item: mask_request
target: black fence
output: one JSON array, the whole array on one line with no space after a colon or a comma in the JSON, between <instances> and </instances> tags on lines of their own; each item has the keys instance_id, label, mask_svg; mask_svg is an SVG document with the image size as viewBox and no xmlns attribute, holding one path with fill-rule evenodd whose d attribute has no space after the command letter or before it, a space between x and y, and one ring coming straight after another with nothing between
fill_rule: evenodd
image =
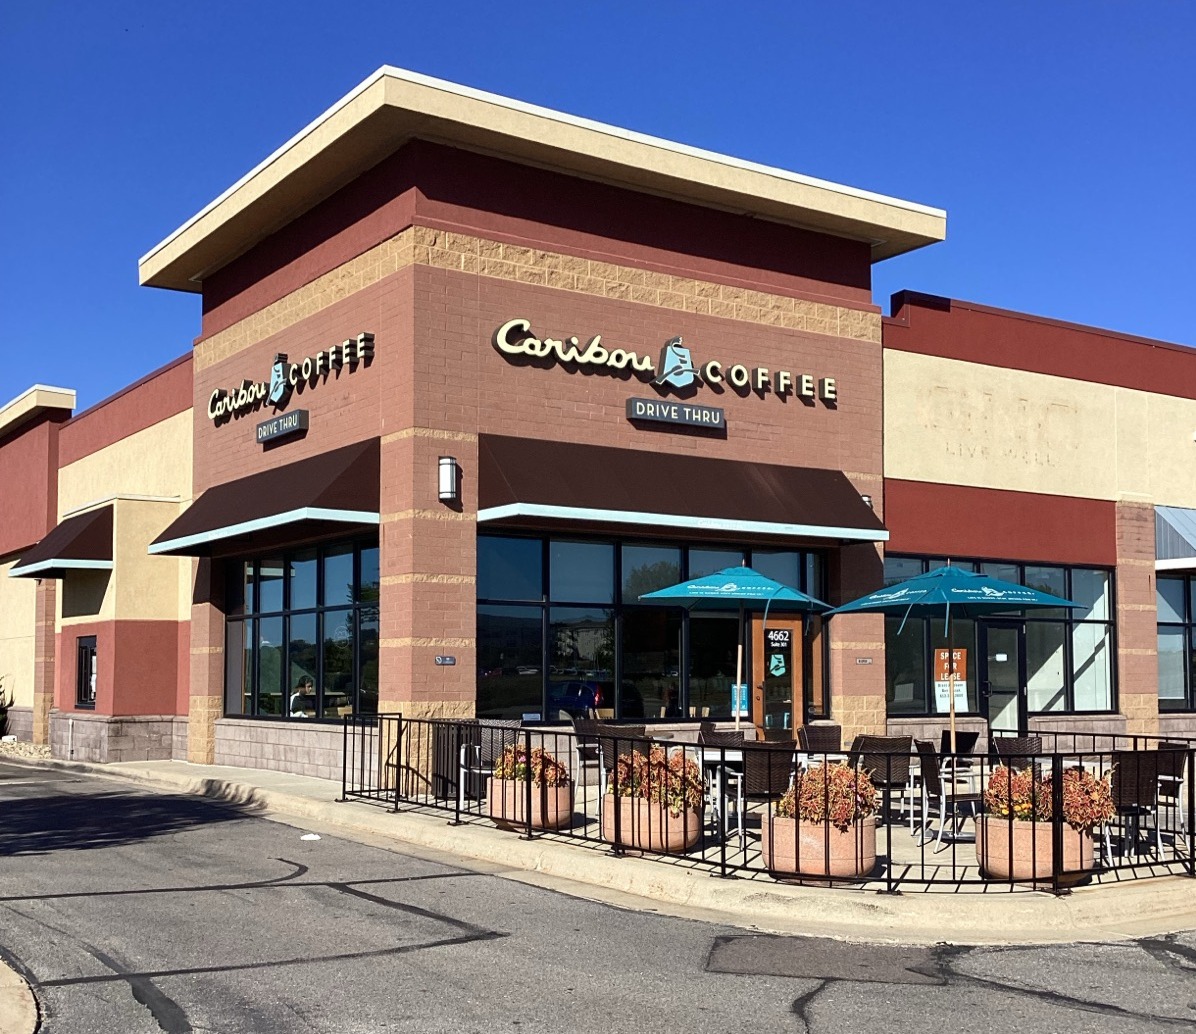
<instances>
[{"instance_id":1,"label":"black fence","mask_svg":"<svg viewBox=\"0 0 1196 1034\"><path fill-rule=\"evenodd\" d=\"M950 753L934 743L902 737L859 737L843 751L805 751L795 742L755 742L730 731L653 735L642 726L578 720L562 729L523 726L517 721L415 720L393 714L345 721L343 799L366 799L394 809L438 809L453 823L490 823L527 838L550 837L597 849L685 860L714 874L891 891L1034 888L1063 894L1076 885L1167 875L1196 876L1196 741L1052 731L1025 738L993 739L985 753Z\"/></svg>"}]
</instances>

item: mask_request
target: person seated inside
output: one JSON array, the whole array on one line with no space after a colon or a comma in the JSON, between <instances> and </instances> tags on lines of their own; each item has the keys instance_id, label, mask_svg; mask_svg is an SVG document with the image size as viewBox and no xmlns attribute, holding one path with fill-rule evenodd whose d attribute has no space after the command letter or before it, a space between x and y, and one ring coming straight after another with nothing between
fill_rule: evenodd
<instances>
[{"instance_id":1,"label":"person seated inside","mask_svg":"<svg viewBox=\"0 0 1196 1034\"><path fill-rule=\"evenodd\" d=\"M290 699L289 709L291 717L313 717L316 713L316 700L314 686L314 680L309 675L300 677L295 690Z\"/></svg>"}]
</instances>

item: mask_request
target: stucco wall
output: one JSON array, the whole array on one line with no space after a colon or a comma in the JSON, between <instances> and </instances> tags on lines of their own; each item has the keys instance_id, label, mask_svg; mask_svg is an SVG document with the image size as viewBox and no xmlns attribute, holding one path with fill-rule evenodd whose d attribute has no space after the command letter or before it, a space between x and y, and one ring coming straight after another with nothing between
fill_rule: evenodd
<instances>
[{"instance_id":1,"label":"stucco wall","mask_svg":"<svg viewBox=\"0 0 1196 1034\"><path fill-rule=\"evenodd\" d=\"M978 363L890 349L884 350L886 473L889 478L1111 500L1135 499L1183 507L1196 507L1196 441L1196 400Z\"/></svg>"},{"instance_id":2,"label":"stucco wall","mask_svg":"<svg viewBox=\"0 0 1196 1034\"><path fill-rule=\"evenodd\" d=\"M33 707L35 663L35 635L37 588L36 580L31 578L9 578L8 573L17 561L11 557L0 563L0 685L18 707Z\"/></svg>"}]
</instances>

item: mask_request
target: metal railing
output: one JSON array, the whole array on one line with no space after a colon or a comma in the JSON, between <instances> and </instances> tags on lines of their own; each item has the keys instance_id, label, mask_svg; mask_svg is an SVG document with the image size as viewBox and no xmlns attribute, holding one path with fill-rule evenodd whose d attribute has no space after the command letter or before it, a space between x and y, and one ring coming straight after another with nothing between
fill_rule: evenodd
<instances>
[{"instance_id":1,"label":"metal railing","mask_svg":"<svg viewBox=\"0 0 1196 1034\"><path fill-rule=\"evenodd\" d=\"M611 851L683 860L720 877L772 878L822 885L850 886L890 893L1031 888L1065 894L1075 884L1196 873L1196 742L1056 731L1042 733L1043 749L1011 758L988 753L940 755L931 743L893 750L891 738L838 754L802 752L795 743L703 744L651 736L644 728L606 723L557 729L477 720L409 719L390 713L371 719L345 719L342 799L369 800L400 810L439 810L453 823L493 824L529 838L546 837ZM1092 810L1104 801L1109 816L1094 822Z\"/></svg>"}]
</instances>

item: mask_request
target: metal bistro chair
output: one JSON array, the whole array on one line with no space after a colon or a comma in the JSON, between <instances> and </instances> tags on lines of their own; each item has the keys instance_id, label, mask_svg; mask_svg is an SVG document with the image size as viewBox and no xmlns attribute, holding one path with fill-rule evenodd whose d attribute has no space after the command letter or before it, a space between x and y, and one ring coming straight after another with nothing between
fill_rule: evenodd
<instances>
[{"instance_id":1,"label":"metal bistro chair","mask_svg":"<svg viewBox=\"0 0 1196 1034\"><path fill-rule=\"evenodd\" d=\"M961 780L950 771L944 773L940 766L940 757L932 741L916 740L915 745L920 760L921 774L921 794L922 844L927 843L931 807L937 808L939 823L935 851L944 849L943 838L949 816L952 823L952 837L958 835L960 823L967 817L960 814L960 809L968 808L974 821L979 809L981 793L971 790L970 779ZM962 781L968 787L963 791L958 790ZM952 764L948 757L947 764Z\"/></svg>"},{"instance_id":2,"label":"metal bistro chair","mask_svg":"<svg viewBox=\"0 0 1196 1034\"><path fill-rule=\"evenodd\" d=\"M803 724L798 730L798 741L803 752L814 755L832 753L836 754L842 752L842 729L841 725L834 723Z\"/></svg>"},{"instance_id":3,"label":"metal bistro chair","mask_svg":"<svg viewBox=\"0 0 1196 1034\"><path fill-rule=\"evenodd\" d=\"M574 738L573 743L578 775L580 777L585 770L587 763L592 763L599 769L599 788L603 783L602 759L598 739L598 733L602 725L596 719L580 718L570 715L570 721Z\"/></svg>"},{"instance_id":4,"label":"metal bistro chair","mask_svg":"<svg viewBox=\"0 0 1196 1034\"><path fill-rule=\"evenodd\" d=\"M506 747L517 745L522 719L482 719L470 728L470 739L460 745L457 798L459 810L466 810L466 796L480 801L484 796L485 778L492 774L494 765Z\"/></svg>"},{"instance_id":5,"label":"metal bistro chair","mask_svg":"<svg viewBox=\"0 0 1196 1034\"><path fill-rule=\"evenodd\" d=\"M738 768L729 767L730 763L722 763L722 754L713 754L709 756L703 751L703 768L712 772L712 777L707 795L712 811L714 826L721 836L725 836L724 824L725 820L720 808L724 796L729 800L733 795L738 829L742 839L744 802L743 797L744 784L742 762ZM696 741L701 748L709 748L712 752L723 750L743 750L745 743L744 733L729 731L724 732L700 730Z\"/></svg>"},{"instance_id":6,"label":"metal bistro chair","mask_svg":"<svg viewBox=\"0 0 1196 1034\"><path fill-rule=\"evenodd\" d=\"M650 744L647 739L645 726L617 726L606 723L597 723L597 740L601 778L599 793L605 793L610 774L616 763L619 754L628 754L635 750L646 753L650 750Z\"/></svg>"},{"instance_id":7,"label":"metal bistro chair","mask_svg":"<svg viewBox=\"0 0 1196 1034\"><path fill-rule=\"evenodd\" d=\"M1161 824L1159 820L1159 778L1163 760L1160 755L1167 752L1157 750L1113 751L1112 791L1114 804L1121 823L1121 855L1124 860L1128 846L1137 857L1141 824L1144 818L1153 817L1156 858L1162 860ZM1108 824L1106 825L1104 840L1106 857L1111 865L1111 848Z\"/></svg>"},{"instance_id":8,"label":"metal bistro chair","mask_svg":"<svg viewBox=\"0 0 1196 1034\"><path fill-rule=\"evenodd\" d=\"M1042 754L1042 738L1038 736L1027 736L1025 737L991 737L990 742L990 754L1000 763L1012 768L1023 769L1031 766L1040 767L1037 757Z\"/></svg>"},{"instance_id":9,"label":"metal bistro chair","mask_svg":"<svg viewBox=\"0 0 1196 1034\"><path fill-rule=\"evenodd\" d=\"M1186 768L1190 746L1182 742L1161 741L1158 746L1160 754L1160 765L1158 783L1158 807L1160 812L1164 810L1173 814L1177 820L1178 832L1187 833L1187 822L1186 811L1182 804L1182 794L1185 783Z\"/></svg>"},{"instance_id":10,"label":"metal bistro chair","mask_svg":"<svg viewBox=\"0 0 1196 1034\"><path fill-rule=\"evenodd\" d=\"M771 802L782 796L792 784L796 759L797 741L768 741L745 744L743 750L743 788L742 792L745 808L747 800L754 798ZM746 851L747 832L744 810L740 810L740 850ZM767 806L761 822L769 821Z\"/></svg>"},{"instance_id":11,"label":"metal bistro chair","mask_svg":"<svg viewBox=\"0 0 1196 1034\"><path fill-rule=\"evenodd\" d=\"M848 763L869 773L874 786L879 791L898 792L899 813L904 812L906 795L910 785L910 765L913 740L911 736L883 736L861 735L856 737L848 756ZM912 811L912 794L910 805Z\"/></svg>"}]
</instances>

